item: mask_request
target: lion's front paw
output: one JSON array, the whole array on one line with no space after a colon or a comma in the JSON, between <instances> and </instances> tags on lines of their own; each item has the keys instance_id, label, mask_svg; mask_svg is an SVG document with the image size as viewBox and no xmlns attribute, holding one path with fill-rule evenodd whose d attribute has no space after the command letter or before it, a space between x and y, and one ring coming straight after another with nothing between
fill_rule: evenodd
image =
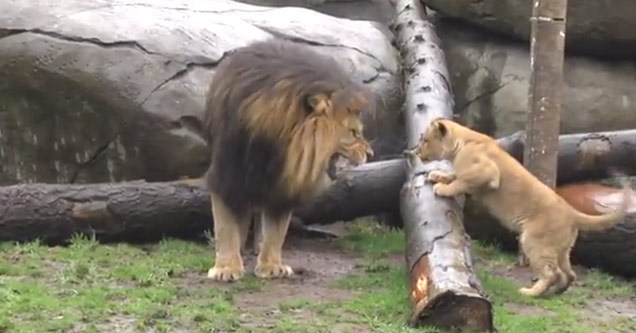
<instances>
[{"instance_id":1,"label":"lion's front paw","mask_svg":"<svg viewBox=\"0 0 636 333\"><path fill-rule=\"evenodd\" d=\"M244 273L244 268L240 267L223 266L219 267L215 265L215 266L210 269L207 276L211 279L215 281L228 282L232 282L238 280L243 277Z\"/></svg>"},{"instance_id":2,"label":"lion's front paw","mask_svg":"<svg viewBox=\"0 0 636 333\"><path fill-rule=\"evenodd\" d=\"M254 272L257 277L264 278L277 278L288 277L294 274L293 269L289 266L281 264L264 264L262 265L257 265Z\"/></svg>"}]
</instances>

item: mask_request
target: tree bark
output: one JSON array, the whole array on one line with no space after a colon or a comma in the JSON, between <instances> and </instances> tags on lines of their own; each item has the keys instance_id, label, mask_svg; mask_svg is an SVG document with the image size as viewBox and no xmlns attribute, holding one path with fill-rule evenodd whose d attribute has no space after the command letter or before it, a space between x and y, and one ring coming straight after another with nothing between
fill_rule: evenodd
<instances>
[{"instance_id":1,"label":"tree bark","mask_svg":"<svg viewBox=\"0 0 636 333\"><path fill-rule=\"evenodd\" d=\"M530 55L531 71L529 95L530 110L526 127L527 141L524 152L524 166L541 181L553 189L556 185L557 171L558 143L560 119L560 111L562 103L563 66L565 33L565 25L567 9L567 0L533 0L533 9L531 18ZM518 251L518 263L524 267L528 264L527 259L523 253Z\"/></svg>"},{"instance_id":2,"label":"tree bark","mask_svg":"<svg viewBox=\"0 0 636 333\"><path fill-rule=\"evenodd\" d=\"M412 314L408 324L413 327L427 325L462 331L494 331L492 305L487 298L474 270L470 238L465 232L463 225L463 195L456 198L441 198L434 195L431 184L426 181L427 173L436 170L453 170L447 160L423 164L417 157L411 157L408 164L406 180L400 192L400 211L403 219L406 239L406 262L410 280ZM427 14L417 0L395 0L396 16L392 25L403 63L406 99L404 108L408 142L408 147L414 147L433 120L439 117L451 118L453 102L444 55L439 46L439 40L432 24L422 19Z\"/></svg>"},{"instance_id":3,"label":"tree bark","mask_svg":"<svg viewBox=\"0 0 636 333\"><path fill-rule=\"evenodd\" d=\"M12 241L25 242L37 239L47 244L62 244L68 242L73 234L93 234L103 242L118 241L141 242L156 241L166 236L204 239L204 232L213 228L209 194L205 188L204 179L190 179L168 182L154 182L136 181L121 183L83 184L29 184L0 187L0 241ZM298 217L293 217L290 226L290 231L308 237L330 238L336 235L307 227Z\"/></svg>"},{"instance_id":4,"label":"tree bark","mask_svg":"<svg viewBox=\"0 0 636 333\"><path fill-rule=\"evenodd\" d=\"M613 167L620 167L623 172L636 175L636 130L622 130L615 131L559 135L559 141L557 171L557 184L563 184L580 181L607 178L611 176L609 170ZM498 140L500 145L514 157L518 160L523 162L523 153L526 142L526 137L523 131L506 137Z\"/></svg>"},{"instance_id":5,"label":"tree bark","mask_svg":"<svg viewBox=\"0 0 636 333\"><path fill-rule=\"evenodd\" d=\"M76 184L29 184L0 187L0 241L29 241L37 239L49 244L64 243L75 233L93 233L104 241L118 240L143 241L156 239L165 234L178 237L193 235L211 227L211 213L209 207L209 195L204 189L179 182L149 183L141 181L123 183L74 185Z\"/></svg>"},{"instance_id":6,"label":"tree bark","mask_svg":"<svg viewBox=\"0 0 636 333\"><path fill-rule=\"evenodd\" d=\"M531 20L531 29L530 62L531 72L529 94L530 109L526 126L527 142L524 152L524 163L527 169L548 186L555 188L557 175L556 168L557 164L560 112L562 100L563 67L565 32L565 23L567 7L567 0L533 0L533 8Z\"/></svg>"}]
</instances>

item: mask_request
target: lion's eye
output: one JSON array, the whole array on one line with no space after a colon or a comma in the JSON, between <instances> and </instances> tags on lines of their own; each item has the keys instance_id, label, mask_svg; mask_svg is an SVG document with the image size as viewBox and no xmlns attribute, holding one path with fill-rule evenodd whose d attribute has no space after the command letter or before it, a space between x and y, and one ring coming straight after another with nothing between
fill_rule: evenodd
<instances>
[{"instance_id":1,"label":"lion's eye","mask_svg":"<svg viewBox=\"0 0 636 333\"><path fill-rule=\"evenodd\" d=\"M355 138L359 138L359 136L360 136L358 131L354 130L350 130L351 137L352 135Z\"/></svg>"}]
</instances>

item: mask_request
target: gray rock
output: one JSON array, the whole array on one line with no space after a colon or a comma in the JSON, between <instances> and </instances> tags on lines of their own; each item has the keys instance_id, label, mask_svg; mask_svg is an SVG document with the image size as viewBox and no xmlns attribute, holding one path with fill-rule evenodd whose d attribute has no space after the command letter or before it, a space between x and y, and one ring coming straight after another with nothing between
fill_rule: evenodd
<instances>
[{"instance_id":1,"label":"gray rock","mask_svg":"<svg viewBox=\"0 0 636 333\"><path fill-rule=\"evenodd\" d=\"M451 77L451 82L456 103L455 111L460 121L499 138L525 128L528 105L528 95L530 71L528 45L522 42L517 42L489 35L447 19L443 19L435 22L442 40ZM578 56L566 56L564 66L564 78L565 82L561 118L561 133L572 133L636 128L636 90L634 85L636 74L636 66L633 62L604 61Z\"/></svg>"},{"instance_id":2,"label":"gray rock","mask_svg":"<svg viewBox=\"0 0 636 333\"><path fill-rule=\"evenodd\" d=\"M566 46L568 51L574 51L578 53L592 54L604 57L620 57L627 59L636 55L636 3L632 0L568 0L567 17ZM527 41L530 33L531 0L427 0L426 4L441 13L449 17L458 18L501 33L517 37Z\"/></svg>"},{"instance_id":3,"label":"gray rock","mask_svg":"<svg viewBox=\"0 0 636 333\"><path fill-rule=\"evenodd\" d=\"M338 17L360 20L368 20L380 22L386 24L393 18L394 14L393 6L386 0L238 0L238 1L251 4L276 7L295 6L299 7L310 8L323 13Z\"/></svg>"},{"instance_id":4,"label":"gray rock","mask_svg":"<svg viewBox=\"0 0 636 333\"><path fill-rule=\"evenodd\" d=\"M204 96L217 64L227 52L251 42L275 36L310 45L320 52L332 55L345 66L355 80L365 82L377 95L377 108L364 117L366 133L379 155L397 153L402 149L401 126L398 111L402 100L401 77L397 55L390 42L390 33L376 23L343 19L300 8L267 8L223 0L182 0L38 0L22 1L0 0L0 136L0 184L23 182L109 182L143 178L150 181L175 179L181 176L199 176L207 166L209 152L198 131L204 106Z\"/></svg>"}]
</instances>

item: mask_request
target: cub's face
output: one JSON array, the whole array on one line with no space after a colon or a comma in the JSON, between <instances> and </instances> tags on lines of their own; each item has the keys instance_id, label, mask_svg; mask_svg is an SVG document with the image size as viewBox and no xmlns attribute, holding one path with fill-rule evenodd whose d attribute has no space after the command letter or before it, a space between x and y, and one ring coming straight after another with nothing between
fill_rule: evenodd
<instances>
[{"instance_id":1,"label":"cub's face","mask_svg":"<svg viewBox=\"0 0 636 333\"><path fill-rule=\"evenodd\" d=\"M424 133L420 139L418 146L414 149L419 158L423 161L430 161L443 159L449 149L448 146L447 134L448 130L444 123L436 120L437 121L432 122L428 130Z\"/></svg>"}]
</instances>

